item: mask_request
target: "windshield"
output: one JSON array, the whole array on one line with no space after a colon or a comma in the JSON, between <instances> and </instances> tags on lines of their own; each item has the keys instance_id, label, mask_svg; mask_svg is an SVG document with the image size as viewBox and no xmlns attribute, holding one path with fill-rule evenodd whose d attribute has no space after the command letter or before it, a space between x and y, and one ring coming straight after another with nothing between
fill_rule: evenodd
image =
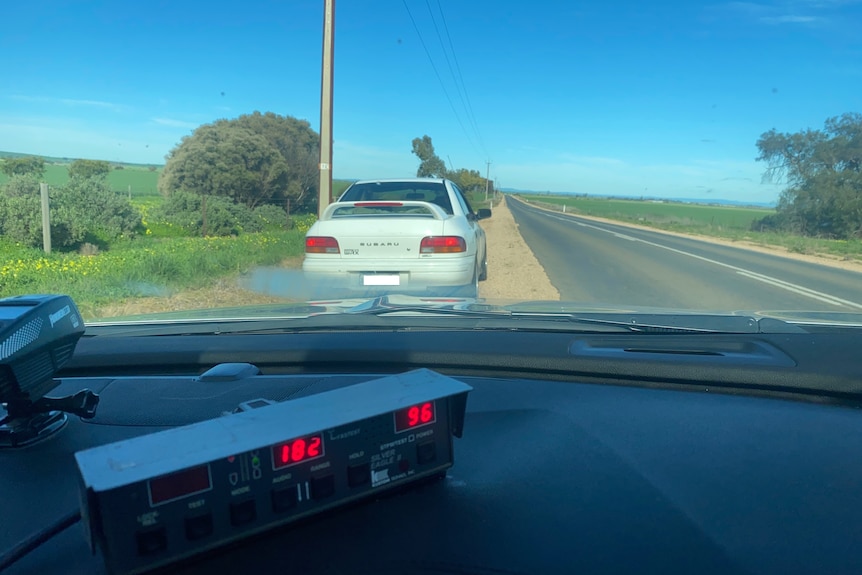
<instances>
[{"instance_id":1,"label":"windshield","mask_svg":"<svg viewBox=\"0 0 862 575\"><path fill-rule=\"evenodd\" d=\"M543 3L509 0L6 0L2 7L0 107L0 495L0 573L275 573L339 575L570 575L574 573L862 573L862 353L862 0L553 0Z\"/></svg>"},{"instance_id":2,"label":"windshield","mask_svg":"<svg viewBox=\"0 0 862 575\"><path fill-rule=\"evenodd\" d=\"M214 2L203 8L172 3L18 2L5 8L5 81L0 89L0 297L46 293L70 294L88 324L167 313L171 319L285 317L343 314L362 305L407 306L411 315L443 304L468 311L522 314L558 314L626 323L649 316L649 325L712 330L712 324L689 325L669 316L723 314L787 319L797 323L859 323L862 312L862 46L862 5L856 1L678 2L647 6L636 2L553 3L420 1L362 2L251 2ZM440 313L441 323L464 316Z\"/></svg>"}]
</instances>

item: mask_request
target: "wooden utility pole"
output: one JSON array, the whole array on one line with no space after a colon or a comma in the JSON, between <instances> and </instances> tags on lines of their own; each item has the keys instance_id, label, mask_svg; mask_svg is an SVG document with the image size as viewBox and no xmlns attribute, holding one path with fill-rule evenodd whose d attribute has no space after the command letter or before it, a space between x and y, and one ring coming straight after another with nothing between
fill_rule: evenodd
<instances>
[{"instance_id":1,"label":"wooden utility pole","mask_svg":"<svg viewBox=\"0 0 862 575\"><path fill-rule=\"evenodd\" d=\"M319 171L319 188L318 217L322 217L323 212L331 201L332 179L332 146L333 74L334 29L335 7L335 0L324 0L323 50L322 65L321 94L320 148Z\"/></svg>"},{"instance_id":2,"label":"wooden utility pole","mask_svg":"<svg viewBox=\"0 0 862 575\"><path fill-rule=\"evenodd\" d=\"M40 183L41 208L42 222L43 248L46 254L50 254L52 249L51 242L49 207L48 185L45 183Z\"/></svg>"},{"instance_id":3,"label":"wooden utility pole","mask_svg":"<svg viewBox=\"0 0 862 575\"><path fill-rule=\"evenodd\" d=\"M485 195L485 199L486 203L488 201L489 183L489 176L491 161L487 161L486 164L486 178Z\"/></svg>"}]
</instances>

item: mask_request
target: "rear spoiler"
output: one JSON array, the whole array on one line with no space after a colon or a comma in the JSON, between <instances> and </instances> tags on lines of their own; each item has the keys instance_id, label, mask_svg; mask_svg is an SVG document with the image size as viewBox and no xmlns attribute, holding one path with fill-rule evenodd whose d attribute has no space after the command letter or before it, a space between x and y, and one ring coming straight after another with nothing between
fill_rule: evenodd
<instances>
[{"instance_id":1,"label":"rear spoiler","mask_svg":"<svg viewBox=\"0 0 862 575\"><path fill-rule=\"evenodd\" d=\"M403 200L405 201L367 201L345 202L336 202L329 205L324 211L320 219L323 220L331 220L338 210L358 208L422 208L426 210L430 216L437 220L443 220L451 217L439 205L429 202L421 201ZM407 215L393 210L391 214L382 213L373 215L386 217L388 215ZM335 217L351 217L352 214L343 214ZM368 217L361 214L356 217Z\"/></svg>"}]
</instances>

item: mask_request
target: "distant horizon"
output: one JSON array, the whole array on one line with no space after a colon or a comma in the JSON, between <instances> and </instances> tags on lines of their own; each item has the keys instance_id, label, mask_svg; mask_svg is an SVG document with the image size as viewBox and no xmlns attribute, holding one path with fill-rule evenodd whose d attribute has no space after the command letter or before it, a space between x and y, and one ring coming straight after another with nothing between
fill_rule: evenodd
<instances>
[{"instance_id":1,"label":"distant horizon","mask_svg":"<svg viewBox=\"0 0 862 575\"><path fill-rule=\"evenodd\" d=\"M687 203L709 204L714 203L718 204L760 207L774 207L776 202L748 202L717 197L713 198L684 198L664 196L629 194L612 194L581 192L536 190L507 187L498 188L502 193L516 193L542 195L546 194L551 195L589 196L599 198L603 197L636 200L656 200ZM112 165L116 165L163 168L165 164L128 162L104 160L103 158L79 158L68 156L51 156L22 152L14 152L6 150L0 150L0 159L7 157L39 157L50 163L73 161L81 159L105 161ZM342 181L357 181L366 178L347 178L339 177L332 179ZM402 177L416 177L406 175Z\"/></svg>"},{"instance_id":2,"label":"distant horizon","mask_svg":"<svg viewBox=\"0 0 862 575\"><path fill-rule=\"evenodd\" d=\"M501 188L500 191L504 193L562 196L585 196L593 198L608 198L637 201L655 201L707 205L725 205L742 207L773 208L776 206L777 202L750 202L742 200L736 200L720 198L687 198L660 196L636 195L616 195L581 192L577 193L573 192L555 192L519 189L507 188Z\"/></svg>"}]
</instances>

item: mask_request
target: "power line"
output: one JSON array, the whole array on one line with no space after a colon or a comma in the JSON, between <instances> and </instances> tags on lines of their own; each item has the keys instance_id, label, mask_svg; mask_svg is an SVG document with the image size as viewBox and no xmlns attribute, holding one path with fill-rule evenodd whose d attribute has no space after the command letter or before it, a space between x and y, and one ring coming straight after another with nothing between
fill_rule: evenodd
<instances>
[{"instance_id":1,"label":"power line","mask_svg":"<svg viewBox=\"0 0 862 575\"><path fill-rule=\"evenodd\" d=\"M453 58L457 72L457 77L463 90L467 106L468 116L471 121L482 148L485 152L486 157L488 155L476 121L468 91L465 83L463 77L445 17L440 0L436 0L438 8Z\"/></svg>"},{"instance_id":2,"label":"power line","mask_svg":"<svg viewBox=\"0 0 862 575\"><path fill-rule=\"evenodd\" d=\"M467 115L467 118L482 149L487 157L487 151L477 128L474 118L471 118L465 98L466 87L463 86L463 82L459 83L447 50L442 38L436 19L429 0L424 0L432 21L436 35L457 91L463 108ZM440 11L441 18L445 18L438 0L438 8ZM450 43L454 59L455 56L454 51Z\"/></svg>"},{"instance_id":3,"label":"power line","mask_svg":"<svg viewBox=\"0 0 862 575\"><path fill-rule=\"evenodd\" d=\"M413 16L406 1L402 0L404 6L412 23L417 35L441 87L457 121L471 146L478 155L480 153L465 127L456 109L441 77Z\"/></svg>"}]
</instances>

